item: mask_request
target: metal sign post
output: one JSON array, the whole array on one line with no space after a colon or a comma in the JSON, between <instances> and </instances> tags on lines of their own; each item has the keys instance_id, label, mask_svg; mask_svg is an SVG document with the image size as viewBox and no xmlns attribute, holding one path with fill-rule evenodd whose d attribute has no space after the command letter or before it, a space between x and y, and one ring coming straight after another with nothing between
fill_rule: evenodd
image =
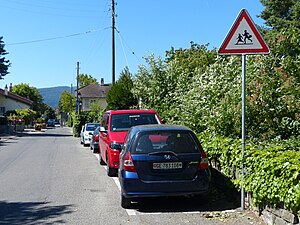
<instances>
[{"instance_id":1,"label":"metal sign post","mask_svg":"<svg viewBox=\"0 0 300 225\"><path fill-rule=\"evenodd\" d=\"M246 56L244 53L242 56L242 155L241 174L241 208L243 211L245 207L245 203L244 184L244 161L245 143L245 126L246 108Z\"/></svg>"},{"instance_id":2,"label":"metal sign post","mask_svg":"<svg viewBox=\"0 0 300 225\"><path fill-rule=\"evenodd\" d=\"M270 53L269 48L260 34L251 18L246 9L242 9L222 44L218 52L221 55L242 55L242 150L241 157L242 155L241 174L241 209L244 210L245 208L244 177L244 157L246 142L245 117L246 119L246 54L266 54Z\"/></svg>"}]
</instances>

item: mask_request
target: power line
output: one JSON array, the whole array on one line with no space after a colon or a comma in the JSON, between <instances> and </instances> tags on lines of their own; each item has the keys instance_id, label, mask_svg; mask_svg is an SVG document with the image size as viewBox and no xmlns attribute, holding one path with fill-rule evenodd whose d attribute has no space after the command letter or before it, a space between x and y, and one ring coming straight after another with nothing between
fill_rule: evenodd
<instances>
[{"instance_id":1,"label":"power line","mask_svg":"<svg viewBox=\"0 0 300 225\"><path fill-rule=\"evenodd\" d=\"M134 50L132 50L132 49L128 44L121 34L121 32L116 28L115 28L119 36L121 43L123 41L127 47L136 58L140 61L141 61L139 57L136 55Z\"/></svg>"},{"instance_id":2,"label":"power line","mask_svg":"<svg viewBox=\"0 0 300 225\"><path fill-rule=\"evenodd\" d=\"M55 37L42 39L27 41L13 43L5 44L8 45L17 45L30 44L39 42L52 41L52 40L68 38L76 36L84 35L96 32L101 31L112 28L110 27L106 27L106 28L94 30L92 30L84 32L78 33L62 36Z\"/></svg>"}]
</instances>

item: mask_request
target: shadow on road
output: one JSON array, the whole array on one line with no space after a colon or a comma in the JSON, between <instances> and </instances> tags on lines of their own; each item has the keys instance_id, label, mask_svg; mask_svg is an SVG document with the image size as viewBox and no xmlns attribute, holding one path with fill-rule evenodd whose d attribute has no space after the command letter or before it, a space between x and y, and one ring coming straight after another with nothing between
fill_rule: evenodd
<instances>
[{"instance_id":1,"label":"shadow on road","mask_svg":"<svg viewBox=\"0 0 300 225\"><path fill-rule=\"evenodd\" d=\"M235 198L230 199L230 197L218 192L217 190L213 189L212 193L209 199L202 202L200 198L186 197L178 197L156 198L148 198L142 199L137 202L133 202L132 207L134 209L141 212L147 212L151 213L160 212L199 212L233 210L238 208L239 206Z\"/></svg>"},{"instance_id":2,"label":"shadow on road","mask_svg":"<svg viewBox=\"0 0 300 225\"><path fill-rule=\"evenodd\" d=\"M176 197L154 198L150 198L140 199L132 204L132 208L138 211L146 213L167 212L210 212L217 211L234 210L240 208L240 195L238 191L233 188L230 188L231 184L227 183L231 181L222 174L216 170L211 168L212 176L212 188L211 192L209 196L206 200L203 200L199 197Z\"/></svg>"},{"instance_id":3,"label":"shadow on road","mask_svg":"<svg viewBox=\"0 0 300 225\"><path fill-rule=\"evenodd\" d=\"M71 134L67 134L55 133L39 132L31 132L27 133L26 132L18 134L19 137L26 136L30 136L45 137L63 137L74 136Z\"/></svg>"},{"instance_id":4,"label":"shadow on road","mask_svg":"<svg viewBox=\"0 0 300 225\"><path fill-rule=\"evenodd\" d=\"M64 214L69 214L75 211L72 209L73 205L67 205L51 206L49 202L12 202L0 201L0 224L48 224L44 221L49 221L51 218L51 224L60 223L65 223L67 222L61 219L55 219Z\"/></svg>"}]
</instances>

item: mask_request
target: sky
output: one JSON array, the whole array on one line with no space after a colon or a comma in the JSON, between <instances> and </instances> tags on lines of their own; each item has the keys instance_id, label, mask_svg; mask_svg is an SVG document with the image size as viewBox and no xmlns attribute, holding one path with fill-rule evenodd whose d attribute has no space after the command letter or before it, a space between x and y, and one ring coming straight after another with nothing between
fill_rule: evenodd
<instances>
[{"instance_id":1,"label":"sky","mask_svg":"<svg viewBox=\"0 0 300 225\"><path fill-rule=\"evenodd\" d=\"M79 61L79 73L90 75L100 81L103 77L105 83L112 83L112 21L111 10L112 0L0 0L1 15L0 26L0 34L3 38L5 50L9 53L4 57L10 61L9 73L0 82L0 89L10 84L14 85L24 83L28 84L32 87L43 88L61 86L76 86L76 65ZM191 41L198 44L209 44L209 49L219 48L241 9L246 8L255 24L264 25L264 21L257 16L261 13L264 7L259 0L115 0L115 11L116 15L115 24L115 70L116 80L118 79L121 71L128 66L132 74L136 74L140 65L147 65L144 58L152 54L156 57L165 57L165 52L173 47L177 49L182 48L189 48Z\"/></svg>"}]
</instances>

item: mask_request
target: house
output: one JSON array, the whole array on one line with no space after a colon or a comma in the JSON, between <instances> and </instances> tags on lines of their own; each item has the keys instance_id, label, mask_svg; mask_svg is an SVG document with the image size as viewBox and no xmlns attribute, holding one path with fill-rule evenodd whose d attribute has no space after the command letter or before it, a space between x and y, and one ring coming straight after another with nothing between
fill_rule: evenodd
<instances>
[{"instance_id":1,"label":"house","mask_svg":"<svg viewBox=\"0 0 300 225\"><path fill-rule=\"evenodd\" d=\"M102 81L101 84L90 84L79 89L75 91L75 95L76 97L78 92L78 97L81 112L82 111L90 111L91 109L91 105L95 103L95 104L100 105L101 109L105 109L107 106L106 97L108 92L111 88L111 84L104 84Z\"/></svg>"},{"instance_id":2,"label":"house","mask_svg":"<svg viewBox=\"0 0 300 225\"><path fill-rule=\"evenodd\" d=\"M10 111L18 109L29 109L33 102L32 101L28 99L15 94L11 92L12 88L12 84L10 84L10 87L8 91L7 84L4 90L0 88L0 115L4 115L7 111Z\"/></svg>"},{"instance_id":3,"label":"house","mask_svg":"<svg viewBox=\"0 0 300 225\"><path fill-rule=\"evenodd\" d=\"M16 120L14 120L14 124L13 127L7 125L7 118L3 115L5 115L7 111L12 111L18 109L29 109L31 106L33 102L32 101L28 99L15 94L11 92L12 90L12 84L10 84L9 91L7 86L6 84L5 89L0 89L0 133L5 133L10 132L12 128L15 131L24 129L24 123L21 127L16 124Z\"/></svg>"}]
</instances>

